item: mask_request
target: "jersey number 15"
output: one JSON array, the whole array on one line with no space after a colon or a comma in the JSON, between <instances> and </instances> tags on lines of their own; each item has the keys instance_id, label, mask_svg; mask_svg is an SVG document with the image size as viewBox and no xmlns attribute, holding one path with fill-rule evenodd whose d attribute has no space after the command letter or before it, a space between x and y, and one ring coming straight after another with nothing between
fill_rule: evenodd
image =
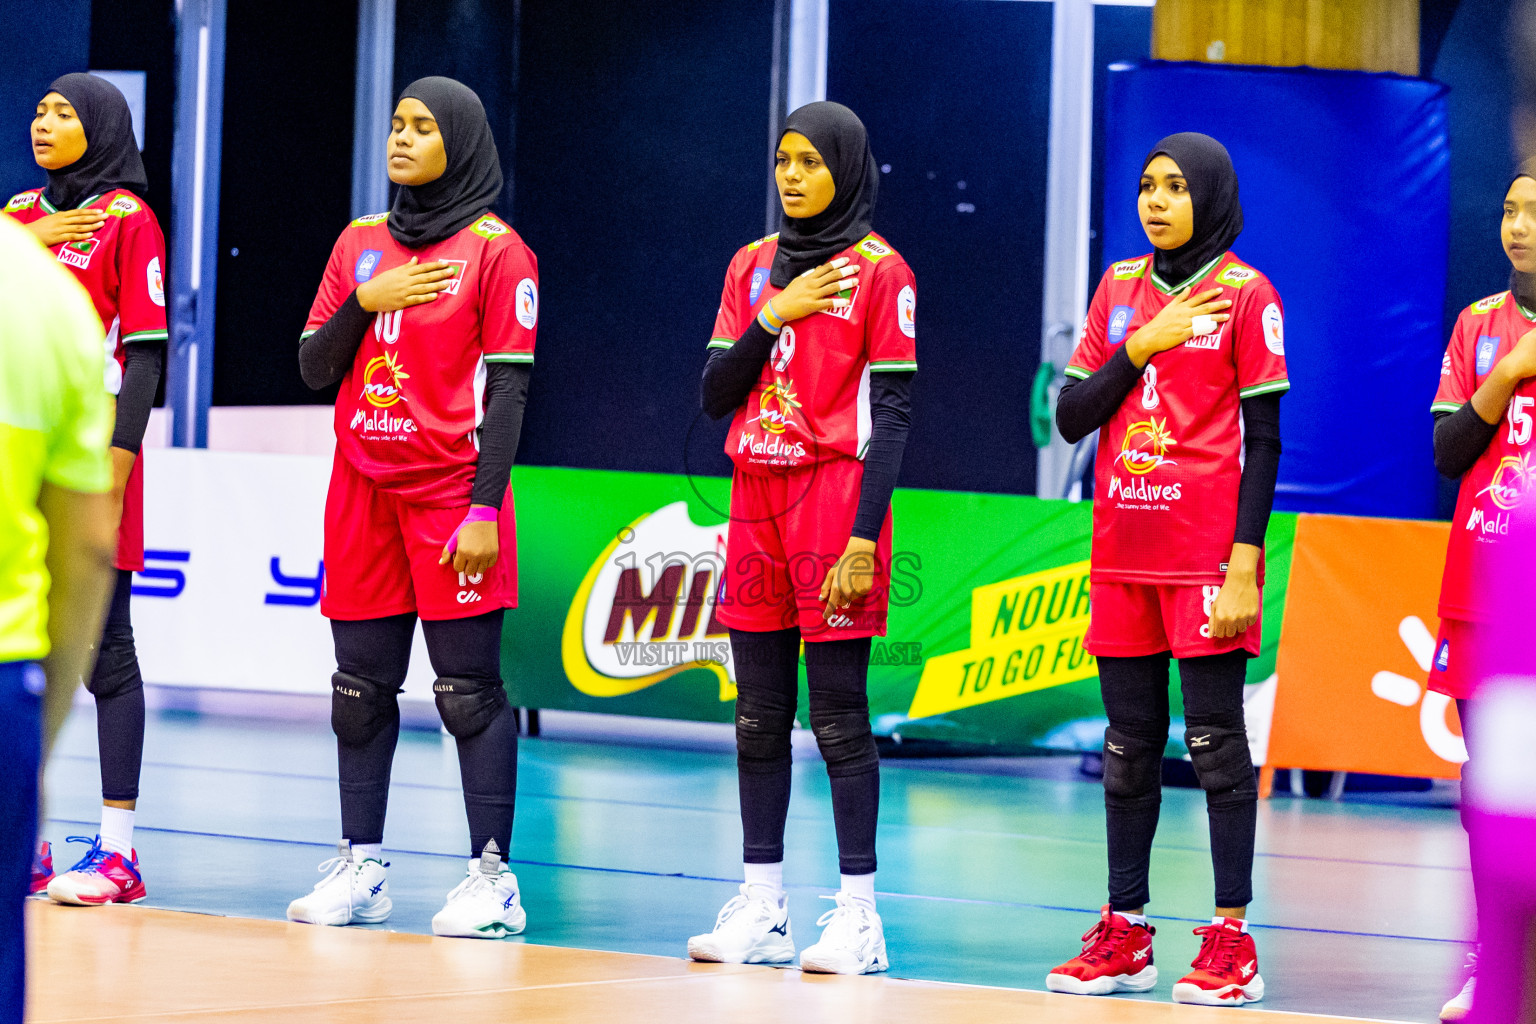
<instances>
[{"instance_id":1,"label":"jersey number 15","mask_svg":"<svg viewBox=\"0 0 1536 1024\"><path fill-rule=\"evenodd\" d=\"M1524 396L1516 396L1511 401L1507 414L1509 429L1506 441L1513 445L1522 446L1531 440L1533 429L1533 416L1529 410L1536 404L1536 397Z\"/></svg>"}]
</instances>

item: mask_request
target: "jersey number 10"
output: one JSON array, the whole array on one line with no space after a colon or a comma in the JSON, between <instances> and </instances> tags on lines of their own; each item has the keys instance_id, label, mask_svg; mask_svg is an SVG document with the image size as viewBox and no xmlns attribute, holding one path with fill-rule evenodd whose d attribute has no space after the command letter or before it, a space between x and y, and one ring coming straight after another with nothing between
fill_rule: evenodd
<instances>
[{"instance_id":1,"label":"jersey number 10","mask_svg":"<svg viewBox=\"0 0 1536 1024\"><path fill-rule=\"evenodd\" d=\"M390 312L382 312L376 316L374 324L374 332L377 340L385 344L393 344L398 340L403 309Z\"/></svg>"}]
</instances>

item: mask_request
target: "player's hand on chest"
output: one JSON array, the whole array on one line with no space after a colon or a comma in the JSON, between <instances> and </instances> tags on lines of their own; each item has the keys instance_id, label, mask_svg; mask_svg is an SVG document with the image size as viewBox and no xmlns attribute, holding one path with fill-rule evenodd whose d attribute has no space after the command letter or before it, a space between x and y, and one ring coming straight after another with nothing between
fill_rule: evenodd
<instances>
[{"instance_id":1,"label":"player's hand on chest","mask_svg":"<svg viewBox=\"0 0 1536 1024\"><path fill-rule=\"evenodd\" d=\"M795 278L782 290L767 297L765 301L773 306L773 313L779 320L791 323L809 318L821 313L832 313L846 320L853 309L861 284L859 263L849 257L840 257L809 270Z\"/></svg>"},{"instance_id":2,"label":"player's hand on chest","mask_svg":"<svg viewBox=\"0 0 1536 1024\"><path fill-rule=\"evenodd\" d=\"M366 311L376 313L391 313L438 301L444 294L458 292L459 279L465 270L465 261L434 260L422 261L413 257L405 263L371 275L357 287L357 302Z\"/></svg>"}]
</instances>

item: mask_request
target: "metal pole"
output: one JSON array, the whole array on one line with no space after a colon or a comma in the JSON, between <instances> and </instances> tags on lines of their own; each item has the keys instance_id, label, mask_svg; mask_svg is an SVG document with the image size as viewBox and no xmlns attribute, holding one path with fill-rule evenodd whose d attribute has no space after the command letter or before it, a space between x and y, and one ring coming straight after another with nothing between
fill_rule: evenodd
<instances>
[{"instance_id":1,"label":"metal pole","mask_svg":"<svg viewBox=\"0 0 1536 1024\"><path fill-rule=\"evenodd\" d=\"M225 45L225 0L179 0L177 21L178 72L173 159L171 325L167 394L172 416L172 443L179 447L206 447L208 410L211 399L217 274L223 77Z\"/></svg>"},{"instance_id":2,"label":"metal pole","mask_svg":"<svg viewBox=\"0 0 1536 1024\"><path fill-rule=\"evenodd\" d=\"M354 218L387 210L389 203L389 185L385 157L393 106L395 0L359 0L356 60L351 209Z\"/></svg>"},{"instance_id":3,"label":"metal pole","mask_svg":"<svg viewBox=\"0 0 1536 1024\"><path fill-rule=\"evenodd\" d=\"M787 97L787 112L809 103L826 99L827 77L829 0L790 0L790 10Z\"/></svg>"},{"instance_id":4,"label":"metal pole","mask_svg":"<svg viewBox=\"0 0 1536 1024\"><path fill-rule=\"evenodd\" d=\"M772 59L770 70L770 96L767 162L768 174L764 235L778 231L782 210L774 180L775 156L787 113L788 57L788 41L791 0L775 0L773 12Z\"/></svg>"},{"instance_id":5,"label":"metal pole","mask_svg":"<svg viewBox=\"0 0 1536 1024\"><path fill-rule=\"evenodd\" d=\"M1052 405L1062 379L1061 371L1070 357L1088 301L1088 246L1091 167L1094 14L1092 0L1054 0L1052 71L1045 232L1045 268L1042 299L1041 364L1053 367L1056 375L1049 388ZM1062 497L1073 449L1052 430L1050 443L1038 451L1037 492L1042 497Z\"/></svg>"}]
</instances>

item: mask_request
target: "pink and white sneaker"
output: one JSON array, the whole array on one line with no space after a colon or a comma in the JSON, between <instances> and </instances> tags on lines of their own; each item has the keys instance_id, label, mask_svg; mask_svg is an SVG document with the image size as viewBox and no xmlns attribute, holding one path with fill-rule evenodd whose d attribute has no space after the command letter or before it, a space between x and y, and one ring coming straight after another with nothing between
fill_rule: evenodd
<instances>
[{"instance_id":1,"label":"pink and white sneaker","mask_svg":"<svg viewBox=\"0 0 1536 1024\"><path fill-rule=\"evenodd\" d=\"M68 837L67 841L91 844L86 854L68 871L53 878L47 885L47 895L58 903L87 906L115 903L133 903L144 899L147 893L138 865L136 851L128 858L102 848L99 835L91 839L81 836Z\"/></svg>"},{"instance_id":2,"label":"pink and white sneaker","mask_svg":"<svg viewBox=\"0 0 1536 1024\"><path fill-rule=\"evenodd\" d=\"M41 841L35 853L32 868L29 894L34 895L44 892L54 877L52 853L50 843L46 841Z\"/></svg>"}]
</instances>

